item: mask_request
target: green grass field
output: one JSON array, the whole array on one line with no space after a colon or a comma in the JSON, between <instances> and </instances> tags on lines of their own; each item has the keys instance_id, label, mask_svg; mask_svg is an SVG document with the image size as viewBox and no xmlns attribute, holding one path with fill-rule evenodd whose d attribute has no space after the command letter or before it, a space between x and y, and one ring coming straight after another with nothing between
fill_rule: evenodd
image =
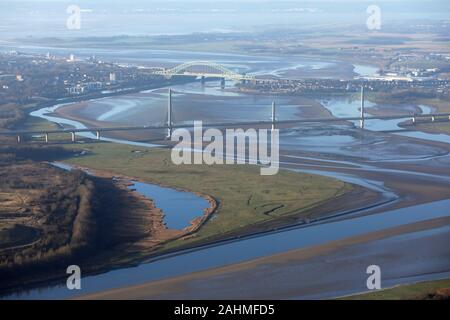
<instances>
[{"instance_id":1,"label":"green grass field","mask_svg":"<svg viewBox=\"0 0 450 320\"><path fill-rule=\"evenodd\" d=\"M25 130L31 131L50 130L56 130L61 129L54 123L52 123L35 117L29 116L26 121L21 127L20 125L20 129Z\"/></svg>"},{"instance_id":2,"label":"green grass field","mask_svg":"<svg viewBox=\"0 0 450 320\"><path fill-rule=\"evenodd\" d=\"M64 161L74 164L94 169L104 170L133 177L139 180L212 196L220 202L220 207L214 218L210 220L192 237L188 240L182 240L182 244L201 241L207 238L231 232L260 223L275 220L280 217L295 215L302 219L301 213L322 203L351 191L353 187L349 184L331 178L282 170L276 176L260 176L260 167L248 165L184 165L178 166L173 164L170 157L170 150L159 148L149 148L110 143L62 144L69 149L78 148L88 151L87 155L80 157L73 157ZM54 129L55 124L29 116L25 126L31 129ZM58 139L68 142L71 137L61 136L51 136L51 140ZM180 241L172 241L167 247L179 246Z\"/></svg>"},{"instance_id":3,"label":"green grass field","mask_svg":"<svg viewBox=\"0 0 450 320\"><path fill-rule=\"evenodd\" d=\"M446 122L438 123L431 124L431 123L415 125L420 131L423 131L433 133L439 133L446 134L450 135L450 121Z\"/></svg>"},{"instance_id":4,"label":"green grass field","mask_svg":"<svg viewBox=\"0 0 450 320\"><path fill-rule=\"evenodd\" d=\"M33 131L58 130L61 129L57 124L41 119L35 117L29 116L26 121L23 125L18 128L22 130ZM50 140L61 140L70 141L71 137L70 133L60 133L56 134L51 134L49 137ZM35 141L44 141L44 137L36 137L32 139Z\"/></svg>"},{"instance_id":5,"label":"green grass field","mask_svg":"<svg viewBox=\"0 0 450 320\"><path fill-rule=\"evenodd\" d=\"M70 163L95 169L105 170L134 177L140 180L210 195L220 201L221 206L215 218L207 222L190 241L197 240L236 230L240 228L275 219L282 216L298 214L323 202L343 194L351 190L352 186L337 180L309 174L295 173L281 170L276 176L261 176L259 167L246 165L183 165L179 166L172 164L170 157L170 151L166 149L137 147L107 143L91 143L93 144L76 145L88 151L88 155L81 157L76 157L66 160Z\"/></svg>"},{"instance_id":6,"label":"green grass field","mask_svg":"<svg viewBox=\"0 0 450 320\"><path fill-rule=\"evenodd\" d=\"M437 113L449 113L450 111L450 102L442 100L443 99L432 98L434 99L418 99L417 103L420 104L427 105L431 106L435 108Z\"/></svg>"},{"instance_id":7,"label":"green grass field","mask_svg":"<svg viewBox=\"0 0 450 320\"><path fill-rule=\"evenodd\" d=\"M442 280L423 282L407 285L398 286L393 288L382 290L370 293L361 294L348 297L340 298L343 300L403 300L418 299L422 299L429 294L433 294L436 290L446 288L450 288L450 279L444 279Z\"/></svg>"}]
</instances>

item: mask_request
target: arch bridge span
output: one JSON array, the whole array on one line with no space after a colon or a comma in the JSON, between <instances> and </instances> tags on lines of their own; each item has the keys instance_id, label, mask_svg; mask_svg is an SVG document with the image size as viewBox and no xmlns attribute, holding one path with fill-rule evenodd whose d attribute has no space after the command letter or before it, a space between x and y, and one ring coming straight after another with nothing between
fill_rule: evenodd
<instances>
[{"instance_id":1,"label":"arch bridge span","mask_svg":"<svg viewBox=\"0 0 450 320\"><path fill-rule=\"evenodd\" d=\"M156 71L155 74L164 75L162 76L171 77L176 75L179 76L198 76L205 77L222 78L230 80L253 80L256 78L254 76L241 74L234 71L220 64L214 62L206 61L193 61L181 64L172 68Z\"/></svg>"}]
</instances>

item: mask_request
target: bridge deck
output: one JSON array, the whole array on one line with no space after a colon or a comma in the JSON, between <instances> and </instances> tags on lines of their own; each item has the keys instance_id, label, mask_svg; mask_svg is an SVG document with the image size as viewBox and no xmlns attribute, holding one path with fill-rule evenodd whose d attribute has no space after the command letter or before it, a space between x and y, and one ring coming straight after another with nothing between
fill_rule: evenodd
<instances>
[{"instance_id":1,"label":"bridge deck","mask_svg":"<svg viewBox=\"0 0 450 320\"><path fill-rule=\"evenodd\" d=\"M134 126L112 127L94 127L78 129L74 128L51 130L36 130L32 131L22 130L0 131L0 135L34 135L45 134L68 133L95 132L125 131L146 130L159 130L171 128L173 129L182 128L193 128L195 124L175 124L171 126L166 125L146 126ZM301 119L277 121L274 123L278 125L289 124L294 124L324 122L357 121L362 119L359 117L344 117L340 118L319 118ZM450 113L441 113L437 114L419 115L403 114L399 115L377 116L365 117L364 121L377 120L407 119L416 118L428 118L435 117L437 123L440 117L450 117ZM214 123L203 123L202 126L206 128L209 127L227 127L248 126L252 125L256 126L267 125L272 125L271 119L266 121L248 121L236 122Z\"/></svg>"}]
</instances>

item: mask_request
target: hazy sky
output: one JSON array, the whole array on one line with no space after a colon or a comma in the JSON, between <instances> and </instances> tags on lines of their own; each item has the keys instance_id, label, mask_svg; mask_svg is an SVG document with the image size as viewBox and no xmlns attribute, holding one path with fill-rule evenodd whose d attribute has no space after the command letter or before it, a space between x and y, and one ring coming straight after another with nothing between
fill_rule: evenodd
<instances>
[{"instance_id":1,"label":"hazy sky","mask_svg":"<svg viewBox=\"0 0 450 320\"><path fill-rule=\"evenodd\" d=\"M0 0L0 40L29 36L93 36L128 34L134 35L169 34L176 34L198 32L218 32L251 31L280 26L292 28L299 28L303 26L353 24L363 27L368 16L367 7L372 4L379 5L384 22L417 19L450 20L450 1L446 0L314 0L307 1L295 0L222 0L218 1L206 0L88 0L45 0ZM66 24L68 18L67 7L72 4L78 5L81 9L81 30L68 30Z\"/></svg>"}]
</instances>

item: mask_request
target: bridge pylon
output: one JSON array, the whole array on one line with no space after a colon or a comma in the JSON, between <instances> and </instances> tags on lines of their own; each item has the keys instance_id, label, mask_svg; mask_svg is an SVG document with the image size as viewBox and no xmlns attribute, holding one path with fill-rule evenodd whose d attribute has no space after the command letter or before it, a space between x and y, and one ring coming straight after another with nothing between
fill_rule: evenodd
<instances>
[{"instance_id":1,"label":"bridge pylon","mask_svg":"<svg viewBox=\"0 0 450 320\"><path fill-rule=\"evenodd\" d=\"M361 86L361 99L360 116L360 128L363 129L364 129L365 123L365 97L364 86Z\"/></svg>"},{"instance_id":2,"label":"bridge pylon","mask_svg":"<svg viewBox=\"0 0 450 320\"><path fill-rule=\"evenodd\" d=\"M275 130L276 114L276 104L274 100L272 103L272 116L271 114L272 125L271 130L273 131Z\"/></svg>"},{"instance_id":3,"label":"bridge pylon","mask_svg":"<svg viewBox=\"0 0 450 320\"><path fill-rule=\"evenodd\" d=\"M168 91L168 101L167 110L168 114L167 119L167 127L168 125L167 134L167 139L171 140L170 139L172 138L172 89L169 88Z\"/></svg>"}]
</instances>

